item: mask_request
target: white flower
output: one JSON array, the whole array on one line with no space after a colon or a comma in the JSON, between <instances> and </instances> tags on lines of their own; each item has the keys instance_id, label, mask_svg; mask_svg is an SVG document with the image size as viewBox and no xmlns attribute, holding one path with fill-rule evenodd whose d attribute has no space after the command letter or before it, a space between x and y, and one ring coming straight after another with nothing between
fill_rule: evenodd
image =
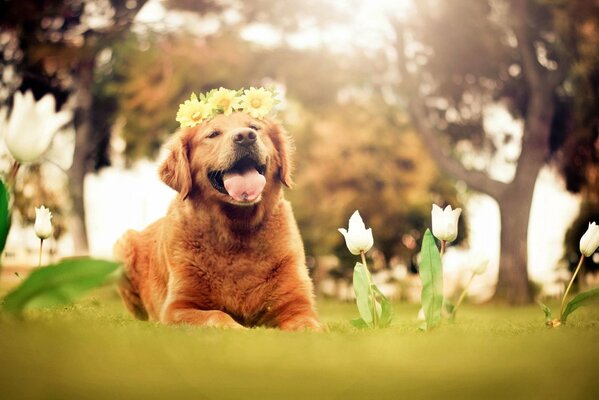
<instances>
[{"instance_id":1,"label":"white flower","mask_svg":"<svg viewBox=\"0 0 599 400\"><path fill-rule=\"evenodd\" d=\"M52 225L51 221L52 215L49 209L48 209L43 206L35 209L36 213L36 217L34 227L35 232L38 237L43 240L49 238L52 234Z\"/></svg>"},{"instance_id":2,"label":"white flower","mask_svg":"<svg viewBox=\"0 0 599 400\"><path fill-rule=\"evenodd\" d=\"M350 252L355 255L359 255L361 251L367 252L373 245L374 241L371 228L367 229L358 211L355 211L350 218L348 230L341 228L337 229L345 238L346 244Z\"/></svg>"},{"instance_id":3,"label":"white flower","mask_svg":"<svg viewBox=\"0 0 599 400\"><path fill-rule=\"evenodd\" d=\"M433 204L432 211L432 228L433 234L437 239L446 241L447 242L451 242L456 239L458 231L458 221L462 211L460 207L452 211L452 207L449 204L444 210L435 204Z\"/></svg>"},{"instance_id":4,"label":"white flower","mask_svg":"<svg viewBox=\"0 0 599 400\"><path fill-rule=\"evenodd\" d=\"M24 93L16 92L11 115L7 118L7 110L0 111L0 126L4 126L2 133L8 149L13 157L21 163L33 162L39 159L48 148L56 132L66 123L71 120L72 113L68 111L55 112L55 100L52 94L46 95L36 102L31 91Z\"/></svg>"},{"instance_id":5,"label":"white flower","mask_svg":"<svg viewBox=\"0 0 599 400\"><path fill-rule=\"evenodd\" d=\"M594 253L599 246L599 226L594 222L588 224L589 225L587 230L580 240L580 251L584 256L589 257Z\"/></svg>"}]
</instances>

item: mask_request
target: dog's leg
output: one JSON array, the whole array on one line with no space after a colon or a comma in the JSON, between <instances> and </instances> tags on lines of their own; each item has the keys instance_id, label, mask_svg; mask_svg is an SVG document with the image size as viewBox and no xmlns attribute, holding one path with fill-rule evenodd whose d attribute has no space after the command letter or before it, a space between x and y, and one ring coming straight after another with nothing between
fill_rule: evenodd
<instances>
[{"instance_id":1,"label":"dog's leg","mask_svg":"<svg viewBox=\"0 0 599 400\"><path fill-rule=\"evenodd\" d=\"M143 320L148 320L148 314L140 297L138 288L133 283L130 274L135 271L135 265L137 261L135 244L138 236L138 232L130 230L117 242L114 248L115 259L123 263L123 272L118 286L119 292L127 309L138 319Z\"/></svg>"},{"instance_id":2,"label":"dog's leg","mask_svg":"<svg viewBox=\"0 0 599 400\"><path fill-rule=\"evenodd\" d=\"M237 329L246 329L238 323L229 315L224 312L217 310L199 310L184 302L177 302L175 301L166 307L163 312L161 318L161 323L186 324L199 325L209 327L217 327Z\"/></svg>"},{"instance_id":3,"label":"dog's leg","mask_svg":"<svg viewBox=\"0 0 599 400\"><path fill-rule=\"evenodd\" d=\"M309 297L303 293L299 293L295 296L285 296L285 302L271 307L276 324L281 330L295 331L306 330L321 331L322 328L315 311L312 303Z\"/></svg>"},{"instance_id":4,"label":"dog's leg","mask_svg":"<svg viewBox=\"0 0 599 400\"><path fill-rule=\"evenodd\" d=\"M127 309L138 319L143 320L148 320L148 313L144 307L138 292L134 288L128 276L123 272L118 288L119 288L119 292Z\"/></svg>"}]
</instances>

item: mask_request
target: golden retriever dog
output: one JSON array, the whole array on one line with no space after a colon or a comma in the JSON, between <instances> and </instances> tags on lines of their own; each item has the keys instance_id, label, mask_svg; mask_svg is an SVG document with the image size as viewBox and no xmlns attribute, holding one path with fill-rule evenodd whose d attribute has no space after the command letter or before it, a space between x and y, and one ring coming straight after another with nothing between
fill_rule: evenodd
<instances>
[{"instance_id":1,"label":"golden retriever dog","mask_svg":"<svg viewBox=\"0 0 599 400\"><path fill-rule=\"evenodd\" d=\"M165 323L183 323L204 326L236 328L260 326L275 327L285 330L321 329L314 305L312 283L308 275L302 241L289 202L283 198L282 185L290 186L290 148L286 134L278 124L268 119L255 119L246 113L236 112L227 116L221 114L195 127L179 131L170 144L170 153L159 169L160 178L178 193L165 216L141 231L128 231L115 245L115 255L124 263L124 274L119 289L126 306L137 318Z\"/></svg>"}]
</instances>

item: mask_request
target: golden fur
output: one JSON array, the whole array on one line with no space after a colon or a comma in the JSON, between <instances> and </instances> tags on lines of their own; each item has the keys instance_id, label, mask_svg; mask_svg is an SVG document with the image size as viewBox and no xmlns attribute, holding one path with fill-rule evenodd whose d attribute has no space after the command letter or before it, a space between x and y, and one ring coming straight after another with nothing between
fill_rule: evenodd
<instances>
[{"instance_id":1,"label":"golden fur","mask_svg":"<svg viewBox=\"0 0 599 400\"><path fill-rule=\"evenodd\" d=\"M194 128L179 131L170 145L170 154L161 166L159 172L161 179L180 193L170 206L167 215L141 231L128 231L116 244L115 253L124 264L124 274L120 287L120 293L127 307L136 317L164 323L181 323L234 328L261 326L278 327L285 330L321 329L314 307L312 285L307 272L302 242L290 205L283 197L281 184L290 185L290 150L286 136L278 124L268 119L257 120L244 113L235 113L228 116L220 115ZM259 200L251 204L241 204L213 187L208 178L209 171L226 170L235 161L236 153L234 134L250 126L258 136L251 153L266 165L266 185ZM218 136L208 137L212 132L219 132Z\"/></svg>"}]
</instances>

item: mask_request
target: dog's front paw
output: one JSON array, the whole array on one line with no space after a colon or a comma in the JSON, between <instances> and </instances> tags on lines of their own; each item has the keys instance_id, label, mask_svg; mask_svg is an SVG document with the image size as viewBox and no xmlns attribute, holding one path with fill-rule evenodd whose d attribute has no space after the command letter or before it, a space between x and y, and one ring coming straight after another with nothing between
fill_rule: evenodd
<instances>
[{"instance_id":1,"label":"dog's front paw","mask_svg":"<svg viewBox=\"0 0 599 400\"><path fill-rule=\"evenodd\" d=\"M299 316L288 320L281 324L280 327L282 330L293 331L307 331L322 332L323 329L322 326L318 320L312 317Z\"/></svg>"},{"instance_id":2,"label":"dog's front paw","mask_svg":"<svg viewBox=\"0 0 599 400\"><path fill-rule=\"evenodd\" d=\"M230 315L218 310L202 310L187 308L180 309L174 308L170 308L163 314L162 323L185 324L196 325L201 326L234 329L246 329L246 328L234 320Z\"/></svg>"},{"instance_id":3,"label":"dog's front paw","mask_svg":"<svg viewBox=\"0 0 599 400\"><path fill-rule=\"evenodd\" d=\"M229 329L238 329L242 330L247 328L235 321L230 315L220 311L210 311L210 314L207 319L205 325L209 327L215 327Z\"/></svg>"}]
</instances>

